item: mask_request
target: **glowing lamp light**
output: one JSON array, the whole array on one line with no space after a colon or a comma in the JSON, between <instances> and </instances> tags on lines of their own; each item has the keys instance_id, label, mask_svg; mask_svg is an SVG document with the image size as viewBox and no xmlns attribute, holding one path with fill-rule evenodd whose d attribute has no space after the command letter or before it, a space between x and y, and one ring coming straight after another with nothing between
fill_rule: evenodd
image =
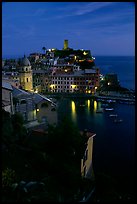
<instances>
[{"instance_id":1,"label":"glowing lamp light","mask_svg":"<svg viewBox=\"0 0 137 204\"><path fill-rule=\"evenodd\" d=\"M86 55L89 54L84 51L83 55Z\"/></svg>"},{"instance_id":2,"label":"glowing lamp light","mask_svg":"<svg viewBox=\"0 0 137 204\"><path fill-rule=\"evenodd\" d=\"M95 91L97 88L98 87L95 87Z\"/></svg>"},{"instance_id":3,"label":"glowing lamp light","mask_svg":"<svg viewBox=\"0 0 137 204\"><path fill-rule=\"evenodd\" d=\"M39 109L37 109L37 112L39 112Z\"/></svg>"},{"instance_id":4,"label":"glowing lamp light","mask_svg":"<svg viewBox=\"0 0 137 204\"><path fill-rule=\"evenodd\" d=\"M71 85L71 86L73 89L76 88L76 85Z\"/></svg>"},{"instance_id":5,"label":"glowing lamp light","mask_svg":"<svg viewBox=\"0 0 137 204\"><path fill-rule=\"evenodd\" d=\"M50 88L52 88L53 90L54 86L53 83L52 85L51 83Z\"/></svg>"}]
</instances>

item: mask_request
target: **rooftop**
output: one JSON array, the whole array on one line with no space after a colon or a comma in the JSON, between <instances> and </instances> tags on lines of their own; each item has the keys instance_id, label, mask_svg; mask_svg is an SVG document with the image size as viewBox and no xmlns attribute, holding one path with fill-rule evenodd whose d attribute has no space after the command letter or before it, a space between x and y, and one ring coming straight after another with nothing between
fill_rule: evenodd
<instances>
[{"instance_id":1,"label":"rooftop","mask_svg":"<svg viewBox=\"0 0 137 204\"><path fill-rule=\"evenodd\" d=\"M25 95L32 95L30 93L18 88L16 88L13 86L12 85L13 90L13 94L14 96L18 96L22 94Z\"/></svg>"},{"instance_id":2,"label":"rooftop","mask_svg":"<svg viewBox=\"0 0 137 204\"><path fill-rule=\"evenodd\" d=\"M85 69L85 74L91 74L96 73L96 70L94 69Z\"/></svg>"},{"instance_id":3,"label":"rooftop","mask_svg":"<svg viewBox=\"0 0 137 204\"><path fill-rule=\"evenodd\" d=\"M3 80L2 81L2 88L8 89L9 90L13 90L13 89L10 83L6 82Z\"/></svg>"}]
</instances>

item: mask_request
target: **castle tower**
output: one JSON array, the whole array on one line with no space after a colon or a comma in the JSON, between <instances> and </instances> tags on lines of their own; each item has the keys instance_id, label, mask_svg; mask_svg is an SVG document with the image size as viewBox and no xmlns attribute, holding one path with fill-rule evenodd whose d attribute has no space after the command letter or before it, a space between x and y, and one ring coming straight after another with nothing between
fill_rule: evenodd
<instances>
[{"instance_id":1,"label":"castle tower","mask_svg":"<svg viewBox=\"0 0 137 204\"><path fill-rule=\"evenodd\" d=\"M31 66L30 62L26 56L24 54L24 58L22 60L20 68L19 73L20 82L21 86L24 90L33 91L33 79Z\"/></svg>"},{"instance_id":2,"label":"castle tower","mask_svg":"<svg viewBox=\"0 0 137 204\"><path fill-rule=\"evenodd\" d=\"M64 50L68 49L68 40L64 40Z\"/></svg>"}]
</instances>

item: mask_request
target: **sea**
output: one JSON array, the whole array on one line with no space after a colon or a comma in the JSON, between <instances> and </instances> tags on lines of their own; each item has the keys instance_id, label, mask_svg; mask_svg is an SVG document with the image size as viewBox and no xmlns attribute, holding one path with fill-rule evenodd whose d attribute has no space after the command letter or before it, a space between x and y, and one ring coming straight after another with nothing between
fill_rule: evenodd
<instances>
[{"instance_id":1,"label":"sea","mask_svg":"<svg viewBox=\"0 0 137 204\"><path fill-rule=\"evenodd\" d=\"M58 119L61 120L67 115L79 128L81 130L87 129L92 132L96 133L93 144L93 166L95 178L104 178L104 183L100 179L99 184L100 192L103 192L104 188L104 184L111 180L110 185L107 190L112 188L113 184L115 187L115 192L118 192L119 199L126 201L135 201L136 194L135 191L135 125L135 105L121 104L117 102L110 105L114 110L109 112L110 111L105 111L102 113L96 113L96 109L101 108L103 102L97 101L89 97L88 99L72 98L63 98L58 101ZM130 56L120 57L95 56L96 66L100 68L100 72L103 74L112 73L116 73L120 82L121 86L125 87L129 89L135 89L135 58ZM120 123L115 123L113 118L109 116L111 114L117 114L119 119L124 120Z\"/></svg>"},{"instance_id":2,"label":"sea","mask_svg":"<svg viewBox=\"0 0 137 204\"><path fill-rule=\"evenodd\" d=\"M100 68L100 73L106 75L104 74L113 73L117 74L117 76L121 86L126 88L135 90L135 56L95 56L95 65Z\"/></svg>"},{"instance_id":3,"label":"sea","mask_svg":"<svg viewBox=\"0 0 137 204\"><path fill-rule=\"evenodd\" d=\"M110 189L115 184L115 191L122 197L124 196L127 201L128 197L134 201L135 193L135 105L121 104L117 102L110 105L114 110L112 111L105 111L102 113L96 113L96 110L101 108L102 102L94 100L89 97L88 99L72 98L63 98L58 101L58 116L59 122L66 116L72 120L77 127L81 130L86 129L91 132L96 133L93 143L93 168L95 176L95 179L101 178L105 180L110 182ZM123 119L121 123L115 123L113 118L109 116L111 114L117 114L119 119ZM104 185L100 179L98 186L103 189L101 190L103 193Z\"/></svg>"}]
</instances>

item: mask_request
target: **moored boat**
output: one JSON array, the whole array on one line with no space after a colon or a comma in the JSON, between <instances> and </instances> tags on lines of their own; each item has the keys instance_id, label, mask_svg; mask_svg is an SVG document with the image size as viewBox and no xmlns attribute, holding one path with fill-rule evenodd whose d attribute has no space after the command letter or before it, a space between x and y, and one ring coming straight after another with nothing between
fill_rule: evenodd
<instances>
[{"instance_id":1,"label":"moored boat","mask_svg":"<svg viewBox=\"0 0 137 204\"><path fill-rule=\"evenodd\" d=\"M120 123L124 121L121 119L115 119L114 122L116 123Z\"/></svg>"},{"instance_id":2,"label":"moored boat","mask_svg":"<svg viewBox=\"0 0 137 204\"><path fill-rule=\"evenodd\" d=\"M97 112L95 113L103 113L103 109L99 109L95 111Z\"/></svg>"},{"instance_id":3,"label":"moored boat","mask_svg":"<svg viewBox=\"0 0 137 204\"><path fill-rule=\"evenodd\" d=\"M113 108L105 108L106 111L113 111L115 109Z\"/></svg>"},{"instance_id":4,"label":"moored boat","mask_svg":"<svg viewBox=\"0 0 137 204\"><path fill-rule=\"evenodd\" d=\"M115 114L110 114L109 117L117 117L119 115Z\"/></svg>"}]
</instances>

